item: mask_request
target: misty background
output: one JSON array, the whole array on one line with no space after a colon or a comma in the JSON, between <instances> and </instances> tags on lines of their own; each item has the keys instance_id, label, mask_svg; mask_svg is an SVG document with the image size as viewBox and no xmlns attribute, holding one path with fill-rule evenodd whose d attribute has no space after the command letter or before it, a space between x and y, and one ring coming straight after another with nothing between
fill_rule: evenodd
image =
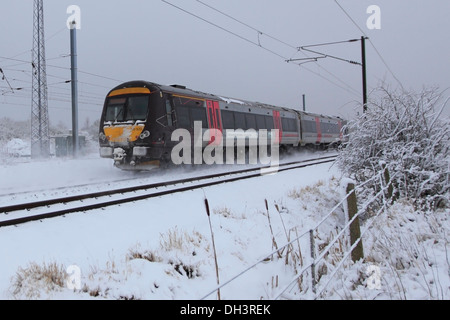
<instances>
[{"instance_id":1,"label":"misty background","mask_svg":"<svg viewBox=\"0 0 450 320\"><path fill-rule=\"evenodd\" d=\"M66 9L72 4L81 8L81 29L77 31L78 49L80 126L98 121L107 92L122 82L134 80L145 80L165 85L179 84L195 90L235 98L261 102L302 110L302 94L306 95L307 111L350 118L362 111L362 74L360 66L336 59L328 58L300 65L298 60L288 63L284 60L314 57L312 53L299 52L297 47L323 43L344 41L367 36L367 67L369 98L372 90L384 83L392 87L413 90L434 86L443 91L450 87L450 44L447 33L450 29L450 2L445 0L370 0L281 0L277 1L261 0L194 0L64 1L46 0L44 6L50 124L71 126L71 102L70 79L70 38L66 23L69 16ZM1 3L0 36L0 65L5 75L0 81L0 117L21 121L29 120L31 115L31 53L33 34L33 0L5 2ZM346 60L361 62L361 41L311 48ZM370 5L377 5L381 10L381 29L370 30L365 23L372 15L366 11Z\"/></svg>"}]
</instances>

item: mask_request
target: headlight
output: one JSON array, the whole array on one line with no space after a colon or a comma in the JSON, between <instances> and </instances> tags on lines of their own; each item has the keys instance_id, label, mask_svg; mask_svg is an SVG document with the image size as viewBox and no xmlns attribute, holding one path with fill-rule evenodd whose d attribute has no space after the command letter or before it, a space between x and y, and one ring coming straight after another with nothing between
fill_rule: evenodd
<instances>
[{"instance_id":1,"label":"headlight","mask_svg":"<svg viewBox=\"0 0 450 320\"><path fill-rule=\"evenodd\" d=\"M103 158L113 158L113 152L114 152L113 148L107 147L102 147L104 148L100 148L100 156Z\"/></svg>"},{"instance_id":2,"label":"headlight","mask_svg":"<svg viewBox=\"0 0 450 320\"><path fill-rule=\"evenodd\" d=\"M140 136L140 139L144 140L145 139L149 137L150 137L150 132L146 130L147 131L142 132Z\"/></svg>"},{"instance_id":3,"label":"headlight","mask_svg":"<svg viewBox=\"0 0 450 320\"><path fill-rule=\"evenodd\" d=\"M103 141L105 141L107 137L106 136L102 131L99 135L99 138Z\"/></svg>"},{"instance_id":4,"label":"headlight","mask_svg":"<svg viewBox=\"0 0 450 320\"><path fill-rule=\"evenodd\" d=\"M149 149L145 147L134 147L133 150L133 156L141 157L145 157L147 154L147 152Z\"/></svg>"}]
</instances>

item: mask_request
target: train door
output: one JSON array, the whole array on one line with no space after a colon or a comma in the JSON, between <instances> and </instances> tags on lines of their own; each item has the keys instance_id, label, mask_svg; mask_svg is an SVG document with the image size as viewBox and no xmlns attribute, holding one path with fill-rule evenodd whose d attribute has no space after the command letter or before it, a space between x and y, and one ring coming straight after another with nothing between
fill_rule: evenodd
<instances>
[{"instance_id":1,"label":"train door","mask_svg":"<svg viewBox=\"0 0 450 320\"><path fill-rule=\"evenodd\" d=\"M277 143L281 144L283 133L282 125L281 121L280 112L278 111L273 111L274 123L274 128L275 130L279 130L279 133L277 139Z\"/></svg>"},{"instance_id":2,"label":"train door","mask_svg":"<svg viewBox=\"0 0 450 320\"><path fill-rule=\"evenodd\" d=\"M219 102L216 101L212 101L208 100L207 103L207 111L210 133L210 144L214 143L217 145L221 143L221 139L216 141L216 134L215 130L220 131L222 134L223 129L220 109Z\"/></svg>"}]
</instances>

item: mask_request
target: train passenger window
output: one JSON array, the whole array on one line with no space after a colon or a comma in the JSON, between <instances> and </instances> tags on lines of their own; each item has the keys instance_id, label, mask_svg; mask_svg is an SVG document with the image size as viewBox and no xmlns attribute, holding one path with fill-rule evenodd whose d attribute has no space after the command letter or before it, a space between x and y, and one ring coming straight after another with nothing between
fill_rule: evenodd
<instances>
[{"instance_id":1,"label":"train passenger window","mask_svg":"<svg viewBox=\"0 0 450 320\"><path fill-rule=\"evenodd\" d=\"M297 132L298 128L297 127L297 123L295 119L285 118L283 118L282 121L283 130L286 131L293 132Z\"/></svg>"},{"instance_id":2,"label":"train passenger window","mask_svg":"<svg viewBox=\"0 0 450 320\"><path fill-rule=\"evenodd\" d=\"M337 124L329 123L322 123L322 131L325 133L331 134L335 134L339 133L338 125Z\"/></svg>"},{"instance_id":3,"label":"train passenger window","mask_svg":"<svg viewBox=\"0 0 450 320\"><path fill-rule=\"evenodd\" d=\"M263 115L256 115L256 119L257 129L260 130L266 129L266 125L265 118Z\"/></svg>"},{"instance_id":4,"label":"train passenger window","mask_svg":"<svg viewBox=\"0 0 450 320\"><path fill-rule=\"evenodd\" d=\"M257 130L256 121L255 115L249 114L248 113L245 117L246 121L247 129L253 129Z\"/></svg>"},{"instance_id":5,"label":"train passenger window","mask_svg":"<svg viewBox=\"0 0 450 320\"><path fill-rule=\"evenodd\" d=\"M315 121L307 120L303 120L303 127L305 132L316 133L317 133L317 128L316 123Z\"/></svg>"},{"instance_id":6,"label":"train passenger window","mask_svg":"<svg viewBox=\"0 0 450 320\"><path fill-rule=\"evenodd\" d=\"M339 124L334 124L333 127L333 133L338 134L340 134Z\"/></svg>"},{"instance_id":7,"label":"train passenger window","mask_svg":"<svg viewBox=\"0 0 450 320\"><path fill-rule=\"evenodd\" d=\"M282 125L283 131L290 131L292 130L289 130L289 126L288 119L286 118L282 118Z\"/></svg>"},{"instance_id":8,"label":"train passenger window","mask_svg":"<svg viewBox=\"0 0 450 320\"><path fill-rule=\"evenodd\" d=\"M288 123L289 131L293 132L297 132L298 130L297 125L297 121L294 119L288 119Z\"/></svg>"},{"instance_id":9,"label":"train passenger window","mask_svg":"<svg viewBox=\"0 0 450 320\"><path fill-rule=\"evenodd\" d=\"M269 116L266 116L265 119L266 125L266 129L269 130L273 130L274 128L274 121L273 117Z\"/></svg>"},{"instance_id":10,"label":"train passenger window","mask_svg":"<svg viewBox=\"0 0 450 320\"><path fill-rule=\"evenodd\" d=\"M199 121L197 122L202 122L202 128L208 128L208 124L207 120L206 111L204 108L195 107L193 108L189 108L190 110L191 120L192 122Z\"/></svg>"},{"instance_id":11,"label":"train passenger window","mask_svg":"<svg viewBox=\"0 0 450 320\"><path fill-rule=\"evenodd\" d=\"M201 121L203 129L208 127L207 117L206 114L205 101L195 98L190 98L173 95L173 104L175 108L177 115L178 128L182 128L189 129L194 127L194 121Z\"/></svg>"},{"instance_id":12,"label":"train passenger window","mask_svg":"<svg viewBox=\"0 0 450 320\"><path fill-rule=\"evenodd\" d=\"M229 129L235 129L234 118L233 112L224 110L222 112L222 116L223 128L224 130Z\"/></svg>"},{"instance_id":13,"label":"train passenger window","mask_svg":"<svg viewBox=\"0 0 450 320\"><path fill-rule=\"evenodd\" d=\"M241 113L235 113L235 129L239 129L246 130L245 118L245 114Z\"/></svg>"}]
</instances>

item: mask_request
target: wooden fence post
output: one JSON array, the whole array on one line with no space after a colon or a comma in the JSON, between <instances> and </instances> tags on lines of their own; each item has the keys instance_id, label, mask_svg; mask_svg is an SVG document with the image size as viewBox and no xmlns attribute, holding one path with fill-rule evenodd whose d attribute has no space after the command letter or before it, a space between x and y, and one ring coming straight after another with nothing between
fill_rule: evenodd
<instances>
[{"instance_id":1,"label":"wooden fence post","mask_svg":"<svg viewBox=\"0 0 450 320\"><path fill-rule=\"evenodd\" d=\"M312 263L311 266L311 272L312 286L312 290L315 295L316 293L316 283L315 264L315 258L316 260L315 249L314 231L312 228L310 231L310 246Z\"/></svg>"},{"instance_id":2,"label":"wooden fence post","mask_svg":"<svg viewBox=\"0 0 450 320\"><path fill-rule=\"evenodd\" d=\"M385 163L384 164L383 162L382 167L384 171L383 173L384 177L384 181L387 186L388 184L388 191L387 198L390 200L395 201L395 199L393 199L393 185L392 185L389 171Z\"/></svg>"},{"instance_id":3,"label":"wooden fence post","mask_svg":"<svg viewBox=\"0 0 450 320\"><path fill-rule=\"evenodd\" d=\"M355 186L353 183L349 183L346 190L349 195L347 199L348 209L349 221L352 220L355 215L358 211L357 206L357 202L355 190L354 191ZM359 220L359 216L350 225L350 237L351 247L361 236ZM351 254L352 256L352 260L355 262L363 258L364 258L362 238L357 245L353 250Z\"/></svg>"}]
</instances>

